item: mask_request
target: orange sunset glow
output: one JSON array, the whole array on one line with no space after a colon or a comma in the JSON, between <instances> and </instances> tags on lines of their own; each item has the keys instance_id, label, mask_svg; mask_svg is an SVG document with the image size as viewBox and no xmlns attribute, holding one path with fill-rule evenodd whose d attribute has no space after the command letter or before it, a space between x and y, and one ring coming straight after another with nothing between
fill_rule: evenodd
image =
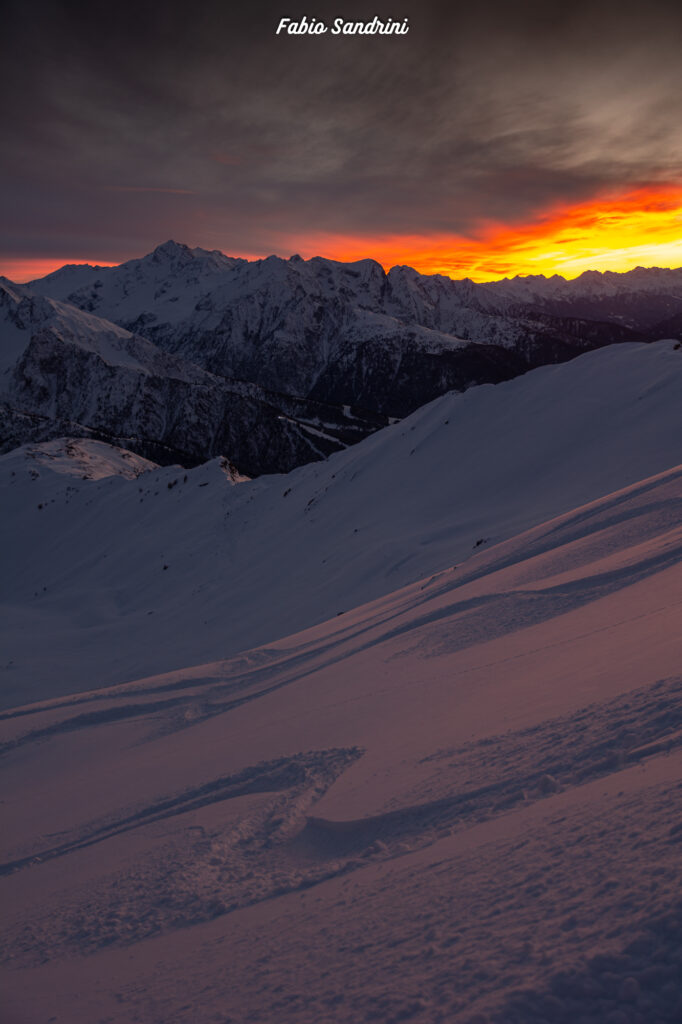
<instances>
[{"instance_id":1,"label":"orange sunset glow","mask_svg":"<svg viewBox=\"0 0 682 1024\"><path fill-rule=\"evenodd\" d=\"M119 264L95 259L90 260L74 258L17 258L12 260L0 261L0 276L3 276L16 283L25 283L42 278L67 264L88 264L109 267Z\"/></svg>"},{"instance_id":2,"label":"orange sunset glow","mask_svg":"<svg viewBox=\"0 0 682 1024\"><path fill-rule=\"evenodd\" d=\"M321 235L301 241L299 251L307 257L318 254L345 261L371 256L387 268L397 264L408 265L422 273L447 275L455 279L465 277L481 282L516 275L557 273L569 279L588 269L625 272L637 266L682 267L682 186L638 188L622 195L594 199L580 204L559 206L546 211L531 223L511 225L480 223L475 238L458 235L398 236L371 239Z\"/></svg>"},{"instance_id":3,"label":"orange sunset glow","mask_svg":"<svg viewBox=\"0 0 682 1024\"><path fill-rule=\"evenodd\" d=\"M479 282L519 275L538 274L574 277L588 269L624 272L637 266L682 267L682 186L640 188L617 196L597 198L575 205L556 206L539 215L533 222L511 225L482 221L472 236L448 234L365 237L318 233L283 239L280 251L300 252L306 259L317 255L346 262L371 257L388 269L395 265L409 265L421 273L446 275L455 279L467 277ZM0 274L20 283L42 277L67 263L86 262L78 259L37 258L16 260L0 265ZM255 259L269 254L236 253L227 246L223 250L229 255ZM114 263L92 259L92 263L111 267Z\"/></svg>"}]
</instances>

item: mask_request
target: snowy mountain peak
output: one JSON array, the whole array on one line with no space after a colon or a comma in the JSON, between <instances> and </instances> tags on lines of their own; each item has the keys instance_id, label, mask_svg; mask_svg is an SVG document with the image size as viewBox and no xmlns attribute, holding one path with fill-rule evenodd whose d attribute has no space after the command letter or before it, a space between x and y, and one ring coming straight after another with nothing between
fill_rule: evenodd
<instances>
[{"instance_id":1,"label":"snowy mountain peak","mask_svg":"<svg viewBox=\"0 0 682 1024\"><path fill-rule=\"evenodd\" d=\"M301 409L290 401L364 410L361 417L401 418L437 395L480 383L506 380L534 366L562 361L588 349L623 341L648 341L679 336L682 314L682 271L640 270L628 275L590 273L574 281L540 275L482 284L435 275L423 275L409 267L394 266L388 274L372 259L343 262L317 257L284 259L275 255L251 262L169 240L147 255L111 268L71 267L30 285L33 292L113 323L187 363L196 364L216 378L246 382L273 395L283 417L276 431L279 437L291 415L297 420ZM306 443L295 439L294 449L321 457L329 451L318 443L338 414L316 413L304 429ZM263 462L244 461L244 452L231 447L226 453L252 476ZM290 438L284 440L285 458L269 468L289 468ZM363 436L352 420L344 444ZM207 455L217 452L212 439ZM265 448L279 450L267 439ZM154 459L165 461L155 449Z\"/></svg>"},{"instance_id":2,"label":"snowy mountain peak","mask_svg":"<svg viewBox=\"0 0 682 1024\"><path fill-rule=\"evenodd\" d=\"M170 261L181 259L187 261L194 258L194 252L188 246L183 243L178 243L173 240L168 241L158 246L150 253L148 258L155 262Z\"/></svg>"}]
</instances>

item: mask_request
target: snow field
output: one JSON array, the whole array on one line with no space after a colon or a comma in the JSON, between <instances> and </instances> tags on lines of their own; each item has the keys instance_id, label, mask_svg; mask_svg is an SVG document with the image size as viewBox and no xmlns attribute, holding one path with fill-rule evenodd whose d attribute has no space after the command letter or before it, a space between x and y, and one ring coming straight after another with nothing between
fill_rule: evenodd
<instances>
[{"instance_id":1,"label":"snow field","mask_svg":"<svg viewBox=\"0 0 682 1024\"><path fill-rule=\"evenodd\" d=\"M556 367L543 367L509 383L442 397L401 422L320 464L306 466L285 476L265 477L234 487L217 460L187 472L171 467L128 481L113 477L94 481L66 480L16 451L0 459L0 487L5 515L4 587L0 593L4 614L2 688L4 705L116 683L224 657L287 636L464 561L526 528L682 462L682 352L670 341L651 345L616 345Z\"/></svg>"},{"instance_id":2,"label":"snow field","mask_svg":"<svg viewBox=\"0 0 682 1024\"><path fill-rule=\"evenodd\" d=\"M682 813L682 460L679 447L682 352L664 341L654 346L620 346L498 386L445 397L353 449L289 475L237 483L220 459L188 472L133 465L125 454L84 442L35 446L0 459L7 537L6 637L14 645L4 666L0 738L5 784L0 860L2 983L7 1024L252 1024L676 1024L682 1011L680 842Z\"/></svg>"},{"instance_id":3,"label":"snow field","mask_svg":"<svg viewBox=\"0 0 682 1024\"><path fill-rule=\"evenodd\" d=\"M682 707L680 596L682 467L591 503L472 556L468 562L279 642L223 661L4 712L8 832L2 855L4 985L17 1020L42 1021L58 1012L71 1021L258 1022L452 1021L671 1024L679 1018L679 838Z\"/></svg>"}]
</instances>

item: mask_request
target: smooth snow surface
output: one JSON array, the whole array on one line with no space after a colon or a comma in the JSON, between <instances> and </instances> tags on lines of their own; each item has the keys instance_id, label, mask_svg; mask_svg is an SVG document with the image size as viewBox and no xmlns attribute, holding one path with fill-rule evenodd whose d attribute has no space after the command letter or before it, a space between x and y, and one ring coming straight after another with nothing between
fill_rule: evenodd
<instances>
[{"instance_id":1,"label":"smooth snow surface","mask_svg":"<svg viewBox=\"0 0 682 1024\"><path fill-rule=\"evenodd\" d=\"M676 1024L682 1008L682 464L575 508L495 545L483 545L458 565L306 631L225 660L28 706L4 714L3 967L6 1024ZM665 362L680 354L662 346L637 362L642 405L653 392L665 407ZM442 402L425 411L414 431L425 452L443 428ZM582 449L587 479L597 471L588 453L600 450L586 395L573 395L593 444ZM208 467L202 490L191 480L194 519L217 480ZM612 403L602 399L602 430L616 462ZM618 359L603 353L611 382L629 379ZM126 480L99 492L122 508ZM536 412L540 389L521 382L529 414ZM630 407L642 434L648 419ZM569 468L563 474L565 500L571 495ZM231 492L240 502L252 485Z\"/></svg>"},{"instance_id":2,"label":"smooth snow surface","mask_svg":"<svg viewBox=\"0 0 682 1024\"><path fill-rule=\"evenodd\" d=\"M507 383L444 396L409 417L324 462L303 467L286 476L265 477L233 487L234 478L219 459L188 472L171 467L129 481L119 475L97 480L70 479L16 451L0 458L0 495L4 516L0 679L4 706L116 683L228 656L304 629L470 558L478 551L551 517L682 462L682 351L676 342L611 346L558 366L543 367Z\"/></svg>"}]
</instances>

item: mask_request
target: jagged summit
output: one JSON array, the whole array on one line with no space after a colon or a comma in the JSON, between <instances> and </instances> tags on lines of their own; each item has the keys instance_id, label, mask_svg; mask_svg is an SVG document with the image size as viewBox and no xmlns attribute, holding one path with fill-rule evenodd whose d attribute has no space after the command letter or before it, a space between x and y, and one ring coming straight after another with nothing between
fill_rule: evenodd
<instances>
[{"instance_id":1,"label":"jagged summit","mask_svg":"<svg viewBox=\"0 0 682 1024\"><path fill-rule=\"evenodd\" d=\"M145 256L114 267L69 266L27 286L4 285L5 304L21 322L3 347L2 362L8 375L33 332L53 315L55 302L63 304L61 316L74 321L76 337L102 337L121 330L154 347L153 367L163 366L162 353L195 368L185 376L208 374L233 396L237 381L262 406L226 412L239 447L223 451L224 431L208 429L214 417L196 413L208 431L190 444L189 429L179 431L162 408L165 382L145 383L146 402L157 406L157 413L128 402L132 417L121 420L135 437L135 424L158 422L164 429L153 431L155 445L166 431L190 446L191 460L223 453L250 476L328 455L331 450L360 439L390 419L401 418L438 395L482 383L500 383L541 364L562 362L587 350L619 342L678 337L682 323L682 270L639 269L627 274L589 272L574 280L536 275L482 284L435 275L423 275L409 267L394 266L388 273L373 259L344 262L315 257L305 261L298 255L247 261L168 239ZM76 372L70 360L55 359L57 380L48 377L46 347L37 379L45 381L43 404L34 393L34 415L53 416L47 395L70 393L80 414L97 406L98 395L89 406L76 399L77 375L67 387L64 377ZM3 445L37 439L15 423ZM206 395L198 391L192 403L179 402L183 409L205 407ZM255 435L269 455L265 462L254 451ZM122 347L140 362L141 345ZM113 346L110 359L119 366L121 346ZM98 387L105 388L105 374L97 374ZM222 397L214 407L227 410ZM156 462L166 458L153 449Z\"/></svg>"},{"instance_id":2,"label":"jagged summit","mask_svg":"<svg viewBox=\"0 0 682 1024\"><path fill-rule=\"evenodd\" d=\"M183 243L178 243L171 239L155 248L149 255L150 258L158 260L163 259L175 259L179 257L193 257L193 251L190 247Z\"/></svg>"}]
</instances>

